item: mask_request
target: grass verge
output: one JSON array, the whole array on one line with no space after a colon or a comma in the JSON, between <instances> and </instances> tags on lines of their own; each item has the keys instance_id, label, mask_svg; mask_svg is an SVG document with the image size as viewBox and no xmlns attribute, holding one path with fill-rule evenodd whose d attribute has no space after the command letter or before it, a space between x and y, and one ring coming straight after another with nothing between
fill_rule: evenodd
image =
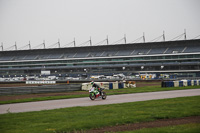
<instances>
[{"instance_id":1,"label":"grass verge","mask_svg":"<svg viewBox=\"0 0 200 133\"><path fill-rule=\"evenodd\" d=\"M200 116L200 106L199 102L200 100L200 96L195 96L191 97L187 97L168 99L157 100L147 101L128 103L107 105L103 105L86 107L76 107L60 109L42 111L36 112L16 113L0 114L0 133L9 133L11 132L20 133L24 132L29 133L46 133L50 132L63 133L70 131L86 130L94 128L98 128L106 126L112 126L131 123L136 123L148 121L152 121L160 119L165 119L186 117L191 116Z\"/></svg>"},{"instance_id":2,"label":"grass verge","mask_svg":"<svg viewBox=\"0 0 200 133\"><path fill-rule=\"evenodd\" d=\"M0 105L5 104L18 103L31 102L40 101L53 100L64 99L77 98L84 97L88 97L88 94L80 94L78 95L70 95L56 96L50 96L40 97L32 98L20 99L12 100L4 101L0 101Z\"/></svg>"},{"instance_id":3,"label":"grass verge","mask_svg":"<svg viewBox=\"0 0 200 133\"><path fill-rule=\"evenodd\" d=\"M104 91L108 94L106 95L115 95L124 94L137 93L150 92L163 91L178 90L191 89L195 89L200 88L200 86L196 86L180 87L170 87L166 88L166 87L163 88L157 85L158 86L149 86L141 87L131 88L127 88L112 90L106 90ZM89 92L88 94L80 94L80 91L78 91L76 95L76 93L72 95L55 96L40 97L32 98L20 99L4 101L0 101L0 105L3 104L19 103L28 102L41 101L50 100L65 99L74 98L87 97L89 96Z\"/></svg>"},{"instance_id":4,"label":"grass verge","mask_svg":"<svg viewBox=\"0 0 200 133\"><path fill-rule=\"evenodd\" d=\"M200 129L200 123L189 123L191 124L187 124L172 126L163 127L155 128L147 128L133 131L117 132L120 133L199 133Z\"/></svg>"}]
</instances>

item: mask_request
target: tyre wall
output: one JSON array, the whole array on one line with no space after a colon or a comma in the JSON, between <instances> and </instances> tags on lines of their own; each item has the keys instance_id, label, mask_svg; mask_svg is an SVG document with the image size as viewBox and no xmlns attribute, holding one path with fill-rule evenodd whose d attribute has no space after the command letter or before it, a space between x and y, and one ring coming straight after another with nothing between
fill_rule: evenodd
<instances>
[{"instance_id":1,"label":"tyre wall","mask_svg":"<svg viewBox=\"0 0 200 133\"><path fill-rule=\"evenodd\" d=\"M196 86L200 85L200 80L182 80L180 81L162 81L161 86L162 87L179 87L192 86Z\"/></svg>"}]
</instances>

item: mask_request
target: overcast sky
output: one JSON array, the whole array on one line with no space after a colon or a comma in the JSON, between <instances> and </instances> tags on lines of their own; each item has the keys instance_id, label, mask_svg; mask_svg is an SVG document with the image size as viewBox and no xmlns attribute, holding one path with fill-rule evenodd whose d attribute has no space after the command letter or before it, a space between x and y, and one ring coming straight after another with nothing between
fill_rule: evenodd
<instances>
[{"instance_id":1,"label":"overcast sky","mask_svg":"<svg viewBox=\"0 0 200 133\"><path fill-rule=\"evenodd\" d=\"M166 40L170 40L183 33L186 28L187 39L192 39L199 35L200 35L200 0L0 0L0 42L3 43L4 49L6 49L14 45L16 40L18 48L25 46L30 42L32 47L39 45L45 41L47 47L55 43L60 39L61 47L71 42L75 39L77 45L78 45L89 40L91 35L93 45L103 40L108 36L110 44L124 37L126 33L127 42L131 42L142 36L144 31L146 41L149 42L159 36L165 31L165 36Z\"/></svg>"}]
</instances>

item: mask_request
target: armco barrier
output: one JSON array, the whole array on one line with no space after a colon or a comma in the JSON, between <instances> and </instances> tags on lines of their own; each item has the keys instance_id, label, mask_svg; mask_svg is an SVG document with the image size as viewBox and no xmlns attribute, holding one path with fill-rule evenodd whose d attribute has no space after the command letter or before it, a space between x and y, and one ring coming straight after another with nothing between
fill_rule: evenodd
<instances>
[{"instance_id":1,"label":"armco barrier","mask_svg":"<svg viewBox=\"0 0 200 133\"><path fill-rule=\"evenodd\" d=\"M81 90L81 84L63 84L59 85L48 85L36 86L32 86L16 87L0 87L0 95L8 95L25 94L29 94L44 93L59 92L63 92L74 91Z\"/></svg>"}]
</instances>

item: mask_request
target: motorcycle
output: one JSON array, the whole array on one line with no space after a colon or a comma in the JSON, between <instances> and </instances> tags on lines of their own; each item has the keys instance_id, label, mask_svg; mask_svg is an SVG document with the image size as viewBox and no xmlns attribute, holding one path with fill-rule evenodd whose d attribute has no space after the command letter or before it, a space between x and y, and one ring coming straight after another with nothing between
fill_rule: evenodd
<instances>
[{"instance_id":1,"label":"motorcycle","mask_svg":"<svg viewBox=\"0 0 200 133\"><path fill-rule=\"evenodd\" d=\"M93 87L89 90L90 95L89 96L91 100L95 100L97 98L103 98L101 99L105 100L107 96L106 97L106 93L102 90L104 90L104 88L100 88L100 92L96 89Z\"/></svg>"}]
</instances>

